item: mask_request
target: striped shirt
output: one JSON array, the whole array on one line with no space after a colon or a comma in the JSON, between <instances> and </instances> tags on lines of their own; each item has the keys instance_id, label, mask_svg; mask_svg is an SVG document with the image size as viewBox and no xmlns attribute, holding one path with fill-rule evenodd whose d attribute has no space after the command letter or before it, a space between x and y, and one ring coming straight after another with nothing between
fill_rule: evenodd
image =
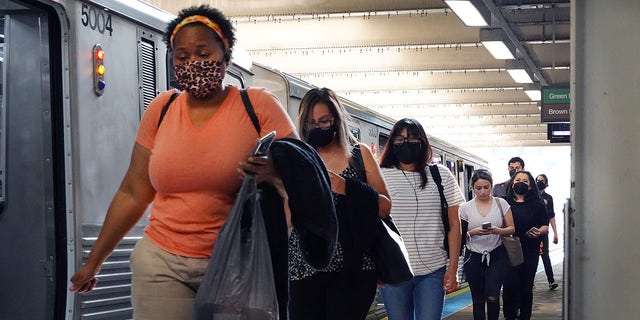
<instances>
[{"instance_id":1,"label":"striped shirt","mask_svg":"<svg viewBox=\"0 0 640 320\"><path fill-rule=\"evenodd\" d=\"M444 228L441 216L440 196L429 170L425 170L428 178L424 189L420 189L421 179L418 172L406 171L394 168L381 168L382 172L390 194L392 202L391 214L401 234L408 252L412 268L415 275L424 275L429 274L447 265L447 255L443 245L444 235ZM449 206L456 206L464 202L464 197L452 173L444 166L438 165L444 189L444 194Z\"/></svg>"}]
</instances>

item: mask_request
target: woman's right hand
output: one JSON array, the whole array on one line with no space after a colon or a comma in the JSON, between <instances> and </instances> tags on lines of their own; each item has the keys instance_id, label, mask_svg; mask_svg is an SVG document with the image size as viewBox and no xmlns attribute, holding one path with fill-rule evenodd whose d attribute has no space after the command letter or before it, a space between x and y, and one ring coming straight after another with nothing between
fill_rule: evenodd
<instances>
[{"instance_id":1,"label":"woman's right hand","mask_svg":"<svg viewBox=\"0 0 640 320\"><path fill-rule=\"evenodd\" d=\"M71 277L71 281L72 285L69 289L69 291L81 293L89 292L94 289L97 284L98 280L95 276L98 272L100 268L94 268L90 266L85 264Z\"/></svg>"}]
</instances>

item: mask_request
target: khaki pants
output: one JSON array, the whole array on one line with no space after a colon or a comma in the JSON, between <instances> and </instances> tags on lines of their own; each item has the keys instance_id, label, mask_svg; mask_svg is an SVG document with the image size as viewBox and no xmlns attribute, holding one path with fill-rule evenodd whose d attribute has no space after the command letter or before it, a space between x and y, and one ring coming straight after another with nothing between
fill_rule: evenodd
<instances>
[{"instance_id":1,"label":"khaki pants","mask_svg":"<svg viewBox=\"0 0 640 320\"><path fill-rule=\"evenodd\" d=\"M160 320L165 319L170 320L191 319L191 315L195 296L201 281L209 259L183 257L168 252L160 248L144 236L135 246L130 258L132 273L132 303L134 311L134 319L141 320Z\"/></svg>"}]
</instances>

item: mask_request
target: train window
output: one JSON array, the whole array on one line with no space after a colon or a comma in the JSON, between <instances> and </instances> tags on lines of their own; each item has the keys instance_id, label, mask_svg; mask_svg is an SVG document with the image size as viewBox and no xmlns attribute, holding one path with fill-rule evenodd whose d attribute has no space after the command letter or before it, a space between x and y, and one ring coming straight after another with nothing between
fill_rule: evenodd
<instances>
[{"instance_id":1,"label":"train window","mask_svg":"<svg viewBox=\"0 0 640 320\"><path fill-rule=\"evenodd\" d=\"M435 153L434 153L432 157L432 164L442 164L442 158L443 158L441 154Z\"/></svg>"},{"instance_id":2,"label":"train window","mask_svg":"<svg viewBox=\"0 0 640 320\"><path fill-rule=\"evenodd\" d=\"M446 162L446 166L451 172L451 173L455 175L456 173L455 162L448 160Z\"/></svg>"},{"instance_id":3,"label":"train window","mask_svg":"<svg viewBox=\"0 0 640 320\"><path fill-rule=\"evenodd\" d=\"M173 56L172 51L171 51L167 49L166 59L167 73L167 87L170 89L174 88L180 90L181 90L181 87L179 86L175 77L173 62Z\"/></svg>"},{"instance_id":4,"label":"train window","mask_svg":"<svg viewBox=\"0 0 640 320\"><path fill-rule=\"evenodd\" d=\"M386 134L379 134L378 140L378 144L380 152L382 152L386 146L389 139L389 136Z\"/></svg>"},{"instance_id":5,"label":"train window","mask_svg":"<svg viewBox=\"0 0 640 320\"><path fill-rule=\"evenodd\" d=\"M361 137L360 130L359 128L355 128L350 126L349 128L351 132L357 140L357 141L361 141Z\"/></svg>"},{"instance_id":6,"label":"train window","mask_svg":"<svg viewBox=\"0 0 640 320\"><path fill-rule=\"evenodd\" d=\"M465 164L464 167L464 176L465 178L463 182L463 186L462 189L464 193L466 190L466 196L467 200L469 200L473 198L473 193L471 189L471 186L469 185L471 177L474 171L474 166Z\"/></svg>"}]
</instances>

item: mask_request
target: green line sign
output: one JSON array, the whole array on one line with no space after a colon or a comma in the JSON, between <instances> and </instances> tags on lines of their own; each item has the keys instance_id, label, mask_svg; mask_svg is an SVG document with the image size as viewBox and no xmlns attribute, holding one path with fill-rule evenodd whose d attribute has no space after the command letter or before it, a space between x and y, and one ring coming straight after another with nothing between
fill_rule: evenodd
<instances>
[{"instance_id":1,"label":"green line sign","mask_svg":"<svg viewBox=\"0 0 640 320\"><path fill-rule=\"evenodd\" d=\"M542 104L570 104L570 92L569 88L542 88Z\"/></svg>"}]
</instances>

